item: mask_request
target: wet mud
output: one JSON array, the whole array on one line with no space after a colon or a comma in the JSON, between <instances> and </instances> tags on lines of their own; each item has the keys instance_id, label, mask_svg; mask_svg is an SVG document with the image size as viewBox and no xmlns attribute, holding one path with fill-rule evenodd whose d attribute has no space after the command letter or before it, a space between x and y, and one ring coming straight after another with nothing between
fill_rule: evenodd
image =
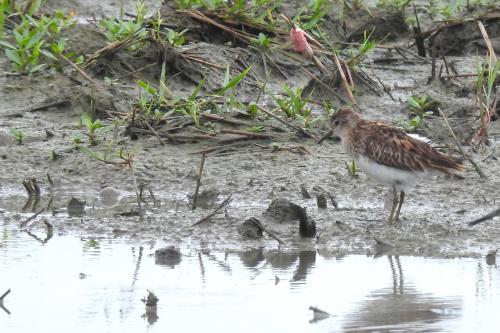
<instances>
[{"instance_id":1,"label":"wet mud","mask_svg":"<svg viewBox=\"0 0 500 333\"><path fill-rule=\"evenodd\" d=\"M136 79L158 82L161 67L158 63L158 50L153 47L137 51L132 58L125 49L101 59L87 70L102 88L96 90L69 68L30 75L16 75L2 51L0 55L0 133L0 217L4 223L17 225L44 208L27 226L43 240L48 230L42 220L48 220L57 234L73 234L95 238L113 237L163 247L221 250L242 250L256 248L279 249L283 251L326 251L335 255L354 254L386 254L452 257L485 255L500 242L500 231L497 219L470 227L466 223L497 209L500 192L500 153L494 148L500 141L500 123L494 120L489 127L490 146L473 150L467 143L479 123L475 108L474 78L430 79L432 60L397 51L401 47L417 54L409 32L403 32L404 21L396 14L369 21L367 14L359 13L342 30L334 15L326 16L326 25L333 30L333 42L359 41L363 31L374 25L382 26L381 36L394 29L400 32L384 43L392 47L377 48L358 66L371 78L379 77L380 83L375 91L359 81L356 97L364 116L398 125L408 119L407 98L414 95L429 95L440 103L465 150L488 177L480 177L470 163L465 165L464 179L430 178L408 191L401 222L391 225L386 222L389 212L383 207L388 189L371 181L360 171L355 178L347 172L346 165L350 160L337 140L331 139L321 144L273 120L272 136L255 140L230 142L234 137L229 135L221 139L194 137L176 131L177 144L164 138L164 145L153 135L137 131L135 141L127 133L127 123L117 121L119 115L130 114L138 97ZM226 36L215 33L209 38L200 33L207 27L187 19L183 24L190 24L189 41L184 48L195 50L211 63L223 65L220 69L195 65L175 55L169 60L168 87L177 96L187 96L205 76L207 91L217 90L224 79L225 67L244 68L244 64L253 65L250 78L237 87L236 96L246 103L254 101L259 91L256 78L265 79L265 71L260 56ZM322 115L321 102L327 100L342 104L332 90L347 100L339 81L322 75L310 60L301 60L271 71L267 82L269 90L280 91L284 83L310 91L317 104L314 113ZM133 156L134 173L142 193L141 200L142 218L138 211L136 187L130 169L125 166L106 164L75 148L74 137L85 137L77 119L92 108L110 130L100 132L99 143L94 149L103 153L109 140L125 141ZM460 74L475 73L477 52L484 54L477 26L446 28L430 40L447 58L435 58L438 70L448 61ZM107 44L104 36L92 25L81 20L69 37L68 46L77 53L91 54ZM429 115L419 133L448 147L447 151L455 154L454 142L439 115ZM315 222L315 237L301 237L296 211L274 205L279 198L308 211L307 218ZM52 7L73 9L84 18L92 16L84 2L51 1ZM243 223L253 217L284 243L258 231L241 231ZM40 197L29 200L22 182L34 178L42 188ZM201 179L197 208L193 211L192 204L202 152L215 148L206 154ZM329 127L325 116L310 131L319 138ZM20 146L8 131L13 126L27 135ZM117 14L117 7L103 0L101 12L109 16ZM498 20L492 19L488 27L491 39L499 38ZM470 35L464 47L455 47L447 40ZM232 200L209 219L197 223L213 212L230 195ZM301 66L331 85L328 89L304 72ZM252 120L238 118L238 112L229 113L230 119L257 126ZM157 131L174 128L186 119L175 119ZM151 65L135 77L127 76L131 68L138 68ZM171 7L162 8L162 15L171 15ZM463 34L464 29L475 30L474 34ZM110 85L108 80L119 79L116 84Z\"/></svg>"}]
</instances>

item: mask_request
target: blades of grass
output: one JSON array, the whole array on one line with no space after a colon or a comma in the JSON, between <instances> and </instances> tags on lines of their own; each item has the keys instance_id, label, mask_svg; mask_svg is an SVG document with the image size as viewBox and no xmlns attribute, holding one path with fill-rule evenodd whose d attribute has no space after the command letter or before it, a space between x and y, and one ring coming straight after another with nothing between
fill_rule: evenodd
<instances>
[{"instance_id":1,"label":"blades of grass","mask_svg":"<svg viewBox=\"0 0 500 333\"><path fill-rule=\"evenodd\" d=\"M150 94L155 96L158 95L158 90L150 85L150 84L146 82L141 80L137 80L137 85L143 89L145 91Z\"/></svg>"},{"instance_id":2,"label":"blades of grass","mask_svg":"<svg viewBox=\"0 0 500 333\"><path fill-rule=\"evenodd\" d=\"M193 101L195 100L198 94L204 85L206 80L206 78L203 78L195 88L189 97L188 100Z\"/></svg>"},{"instance_id":3,"label":"blades of grass","mask_svg":"<svg viewBox=\"0 0 500 333\"><path fill-rule=\"evenodd\" d=\"M166 64L165 60L162 64L161 72L160 76L159 89L159 100L161 104L164 101L165 95L167 88L165 81L166 71Z\"/></svg>"},{"instance_id":4,"label":"blades of grass","mask_svg":"<svg viewBox=\"0 0 500 333\"><path fill-rule=\"evenodd\" d=\"M250 70L251 70L252 66L250 66L238 75L230 80L226 85L215 94L221 96L227 91L235 87L243 80Z\"/></svg>"}]
</instances>

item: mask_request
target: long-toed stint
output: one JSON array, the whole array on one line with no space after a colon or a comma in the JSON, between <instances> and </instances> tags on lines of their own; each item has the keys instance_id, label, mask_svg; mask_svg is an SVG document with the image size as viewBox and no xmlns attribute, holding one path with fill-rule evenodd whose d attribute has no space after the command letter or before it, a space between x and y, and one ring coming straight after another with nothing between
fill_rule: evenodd
<instances>
[{"instance_id":1,"label":"long-toed stint","mask_svg":"<svg viewBox=\"0 0 500 333\"><path fill-rule=\"evenodd\" d=\"M366 174L380 183L387 185L393 190L393 202L388 222L398 221L405 195L405 191L413 186L424 176L438 172L449 175L453 175L463 170L463 164L459 159L442 154L426 142L413 137L401 130L379 121L370 121L364 119L352 109L341 109L332 117L331 124L332 128L320 141L332 134L341 138L342 145L347 153L354 159L356 163ZM398 201L398 192L400 193Z\"/></svg>"}]
</instances>

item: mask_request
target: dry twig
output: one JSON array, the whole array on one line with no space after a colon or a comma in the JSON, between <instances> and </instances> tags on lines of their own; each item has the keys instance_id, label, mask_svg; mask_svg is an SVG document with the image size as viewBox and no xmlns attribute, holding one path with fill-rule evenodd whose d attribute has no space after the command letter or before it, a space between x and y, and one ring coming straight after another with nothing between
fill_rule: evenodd
<instances>
[{"instance_id":1,"label":"dry twig","mask_svg":"<svg viewBox=\"0 0 500 333\"><path fill-rule=\"evenodd\" d=\"M199 189L200 187L202 174L205 161L206 154L204 153L203 152L202 156L199 169L198 171L198 175L197 180L195 192L193 197L192 210L195 210L196 208L197 201Z\"/></svg>"},{"instance_id":2,"label":"dry twig","mask_svg":"<svg viewBox=\"0 0 500 333\"><path fill-rule=\"evenodd\" d=\"M232 200L232 195L229 195L225 200L221 202L217 208L211 213L201 219L190 226L192 227L196 226L206 221L215 215L223 208L229 204Z\"/></svg>"}]
</instances>

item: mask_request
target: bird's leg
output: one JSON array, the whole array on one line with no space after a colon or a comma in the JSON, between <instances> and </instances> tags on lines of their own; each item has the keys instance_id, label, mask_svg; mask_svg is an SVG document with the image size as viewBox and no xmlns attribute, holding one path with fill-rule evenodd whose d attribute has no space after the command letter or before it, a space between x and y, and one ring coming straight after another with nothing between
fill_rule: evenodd
<instances>
[{"instance_id":1,"label":"bird's leg","mask_svg":"<svg viewBox=\"0 0 500 333\"><path fill-rule=\"evenodd\" d=\"M396 208L398 204L398 199L397 192L395 187L394 185L392 189L393 199L393 204L391 210L390 216L389 219L389 223L393 223L394 221L394 215Z\"/></svg>"},{"instance_id":2,"label":"bird's leg","mask_svg":"<svg viewBox=\"0 0 500 333\"><path fill-rule=\"evenodd\" d=\"M400 212L405 196L405 192L403 191L400 192L400 197L398 207L396 212L395 221L398 221L399 219Z\"/></svg>"}]
</instances>

